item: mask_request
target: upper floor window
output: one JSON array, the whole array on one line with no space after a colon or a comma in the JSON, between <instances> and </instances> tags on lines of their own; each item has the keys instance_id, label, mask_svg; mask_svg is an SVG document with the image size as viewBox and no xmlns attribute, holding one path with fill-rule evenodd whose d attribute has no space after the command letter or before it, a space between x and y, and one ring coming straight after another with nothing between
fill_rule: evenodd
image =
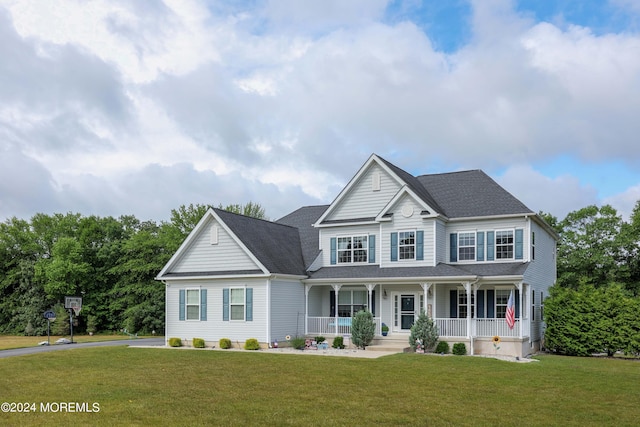
<instances>
[{"instance_id":1,"label":"upper floor window","mask_svg":"<svg viewBox=\"0 0 640 427\"><path fill-rule=\"evenodd\" d=\"M504 230L502 231L495 231L495 243L496 259L514 259L514 234L513 230Z\"/></svg>"},{"instance_id":2,"label":"upper floor window","mask_svg":"<svg viewBox=\"0 0 640 427\"><path fill-rule=\"evenodd\" d=\"M531 234L531 259L534 260L535 260L535 232L532 231Z\"/></svg>"},{"instance_id":3,"label":"upper floor window","mask_svg":"<svg viewBox=\"0 0 640 427\"><path fill-rule=\"evenodd\" d=\"M359 236L337 237L337 257L338 263L362 263L368 261L368 236L366 235Z\"/></svg>"},{"instance_id":4,"label":"upper floor window","mask_svg":"<svg viewBox=\"0 0 640 427\"><path fill-rule=\"evenodd\" d=\"M475 260L476 236L476 232L468 232L464 233L458 233L458 260L463 261L469 261Z\"/></svg>"},{"instance_id":5,"label":"upper floor window","mask_svg":"<svg viewBox=\"0 0 640 427\"><path fill-rule=\"evenodd\" d=\"M407 231L403 232L398 232L398 252L400 260L410 260L415 259L415 243L416 245L415 231Z\"/></svg>"}]
</instances>

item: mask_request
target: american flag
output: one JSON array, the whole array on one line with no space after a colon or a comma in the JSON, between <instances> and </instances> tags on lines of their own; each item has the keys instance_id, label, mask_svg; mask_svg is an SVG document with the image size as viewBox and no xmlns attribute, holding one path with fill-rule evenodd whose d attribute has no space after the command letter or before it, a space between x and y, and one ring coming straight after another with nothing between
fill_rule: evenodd
<instances>
[{"instance_id":1,"label":"american flag","mask_svg":"<svg viewBox=\"0 0 640 427\"><path fill-rule=\"evenodd\" d=\"M507 325L512 330L515 324L515 316L514 297L513 290L511 290L510 296L508 300L505 317Z\"/></svg>"}]
</instances>

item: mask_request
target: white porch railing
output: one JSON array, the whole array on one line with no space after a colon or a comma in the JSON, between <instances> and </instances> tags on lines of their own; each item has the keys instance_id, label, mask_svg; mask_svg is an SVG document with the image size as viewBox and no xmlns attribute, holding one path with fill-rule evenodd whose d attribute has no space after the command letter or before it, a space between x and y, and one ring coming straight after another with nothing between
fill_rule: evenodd
<instances>
[{"instance_id":1,"label":"white porch railing","mask_svg":"<svg viewBox=\"0 0 640 427\"><path fill-rule=\"evenodd\" d=\"M471 324L474 337L491 337L495 336L506 337L519 337L521 319L516 319L513 329L510 329L507 325L505 319L472 319ZM332 335L346 335L351 334L351 317L338 317L336 322L336 317L307 317L307 334L312 335L316 334L321 335L327 334ZM467 318L436 318L434 321L438 328L440 337L468 337ZM376 326L375 335L381 335L381 320L378 316L373 319ZM529 322L525 321L523 324L522 337L528 337L530 333L529 328Z\"/></svg>"},{"instance_id":2,"label":"white porch railing","mask_svg":"<svg viewBox=\"0 0 640 427\"><path fill-rule=\"evenodd\" d=\"M338 317L336 323L336 317L307 317L307 334L311 335L316 334L321 335L325 334L346 335L351 334L351 325L352 317ZM381 319L378 317L374 317L373 320L375 324L375 335L381 335Z\"/></svg>"},{"instance_id":3,"label":"white porch railing","mask_svg":"<svg viewBox=\"0 0 640 427\"><path fill-rule=\"evenodd\" d=\"M506 337L518 337L520 334L520 326L521 322L520 319L516 319L513 329L510 329L507 324L505 319L502 318L498 319L475 319L475 331L474 335L478 337L491 337L495 336ZM528 326L528 322L523 322L523 327L522 336L529 336Z\"/></svg>"},{"instance_id":4,"label":"white porch railing","mask_svg":"<svg viewBox=\"0 0 640 427\"><path fill-rule=\"evenodd\" d=\"M438 328L439 334L442 337L468 337L467 328L467 319L447 318L436 318L434 320Z\"/></svg>"},{"instance_id":5,"label":"white porch railing","mask_svg":"<svg viewBox=\"0 0 640 427\"><path fill-rule=\"evenodd\" d=\"M513 329L510 329L506 323L505 319L472 319L471 324L474 337L491 337L495 336L508 337L518 337L520 333L520 319L516 319ZM467 337L467 318L436 318L434 320L438 328L439 335L443 337ZM528 337L530 333L529 328L529 322L524 321L523 324L522 337Z\"/></svg>"}]
</instances>

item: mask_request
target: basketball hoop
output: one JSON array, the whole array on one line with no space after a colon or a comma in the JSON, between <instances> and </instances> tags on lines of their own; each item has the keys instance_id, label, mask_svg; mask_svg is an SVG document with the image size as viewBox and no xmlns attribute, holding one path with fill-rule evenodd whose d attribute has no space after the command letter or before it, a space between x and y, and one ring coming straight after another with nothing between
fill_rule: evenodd
<instances>
[{"instance_id":1,"label":"basketball hoop","mask_svg":"<svg viewBox=\"0 0 640 427\"><path fill-rule=\"evenodd\" d=\"M65 309L73 309L74 312L76 316L78 316L81 310L82 306L82 298L80 297L65 297Z\"/></svg>"}]
</instances>

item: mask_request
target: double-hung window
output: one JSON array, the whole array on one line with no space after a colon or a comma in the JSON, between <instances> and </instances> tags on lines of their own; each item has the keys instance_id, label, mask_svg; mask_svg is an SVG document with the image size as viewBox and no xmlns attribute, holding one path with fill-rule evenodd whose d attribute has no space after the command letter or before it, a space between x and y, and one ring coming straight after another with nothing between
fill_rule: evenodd
<instances>
[{"instance_id":1,"label":"double-hung window","mask_svg":"<svg viewBox=\"0 0 640 427\"><path fill-rule=\"evenodd\" d=\"M400 260L410 260L415 259L415 248L416 242L415 231L406 231L398 233L398 252Z\"/></svg>"},{"instance_id":2,"label":"double-hung window","mask_svg":"<svg viewBox=\"0 0 640 427\"><path fill-rule=\"evenodd\" d=\"M186 320L200 320L200 289L186 289Z\"/></svg>"},{"instance_id":3,"label":"double-hung window","mask_svg":"<svg viewBox=\"0 0 640 427\"><path fill-rule=\"evenodd\" d=\"M496 318L505 318L508 301L511 291L507 289L496 289L495 294L495 302Z\"/></svg>"},{"instance_id":4,"label":"double-hung window","mask_svg":"<svg viewBox=\"0 0 640 427\"><path fill-rule=\"evenodd\" d=\"M368 235L359 235L360 236L337 237L337 259L338 263L363 263L368 261Z\"/></svg>"},{"instance_id":5,"label":"double-hung window","mask_svg":"<svg viewBox=\"0 0 640 427\"><path fill-rule=\"evenodd\" d=\"M501 231L495 231L495 245L496 259L514 259L514 234L513 230L503 230Z\"/></svg>"},{"instance_id":6,"label":"double-hung window","mask_svg":"<svg viewBox=\"0 0 640 427\"><path fill-rule=\"evenodd\" d=\"M464 232L462 233L458 233L458 261L475 261L476 237L476 232Z\"/></svg>"},{"instance_id":7,"label":"double-hung window","mask_svg":"<svg viewBox=\"0 0 640 427\"><path fill-rule=\"evenodd\" d=\"M245 288L230 288L229 309L230 307L230 320L245 320Z\"/></svg>"},{"instance_id":8,"label":"double-hung window","mask_svg":"<svg viewBox=\"0 0 640 427\"><path fill-rule=\"evenodd\" d=\"M341 291L338 294L338 317L352 317L359 311L367 309L367 291L351 290Z\"/></svg>"},{"instance_id":9,"label":"double-hung window","mask_svg":"<svg viewBox=\"0 0 640 427\"><path fill-rule=\"evenodd\" d=\"M467 318L469 310L468 306L467 295L466 290L458 290L458 318ZM472 292L471 297L471 317L475 317L475 309L474 311L475 305L474 295Z\"/></svg>"}]
</instances>

